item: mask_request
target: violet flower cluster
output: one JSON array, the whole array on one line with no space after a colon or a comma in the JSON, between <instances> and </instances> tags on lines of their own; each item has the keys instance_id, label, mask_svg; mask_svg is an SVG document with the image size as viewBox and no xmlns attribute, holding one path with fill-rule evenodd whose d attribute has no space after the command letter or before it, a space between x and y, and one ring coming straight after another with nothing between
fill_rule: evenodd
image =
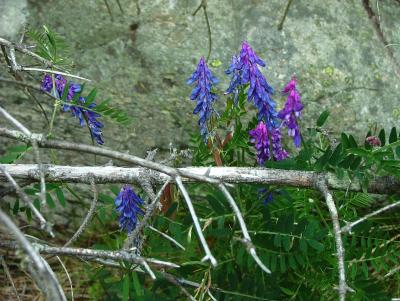
<instances>
[{"instance_id":1,"label":"violet flower cluster","mask_svg":"<svg viewBox=\"0 0 400 301\"><path fill-rule=\"evenodd\" d=\"M75 117L79 120L80 126L84 127L86 121L90 130L92 136L96 143L101 145L104 144L102 133L103 124L96 119L102 116L101 115L90 110L94 108L96 105L93 101L87 109L73 105L64 104L61 109L65 112L70 111L74 117ZM41 89L49 93L54 93L57 98L61 99L68 81L62 76L58 74L54 76L55 89L53 89L53 80L51 75L46 74L43 79L41 85ZM80 84L70 82L67 93L66 101L70 103L76 93L81 92L82 88ZM84 97L79 97L78 102L83 105L84 105L86 101Z\"/></svg>"},{"instance_id":2,"label":"violet flower cluster","mask_svg":"<svg viewBox=\"0 0 400 301\"><path fill-rule=\"evenodd\" d=\"M275 128L269 129L263 121L260 121L256 128L248 132L251 138L250 142L254 144L257 152L257 163L262 166L268 160L273 159L278 161L284 159L288 157L287 151L283 149L281 141L281 134L279 129Z\"/></svg>"},{"instance_id":3,"label":"violet flower cluster","mask_svg":"<svg viewBox=\"0 0 400 301\"><path fill-rule=\"evenodd\" d=\"M137 224L138 219L138 215L144 216L144 211L140 208L144 203L142 199L135 193L130 185L126 184L121 189L115 200L116 209L119 214L119 223L121 230L127 231L128 233L132 232L135 228Z\"/></svg>"},{"instance_id":4,"label":"violet flower cluster","mask_svg":"<svg viewBox=\"0 0 400 301\"><path fill-rule=\"evenodd\" d=\"M265 67L265 62L261 60L247 42L242 42L242 48L239 55L233 57L230 67L224 72L227 74L232 74L230 85L226 92L229 94L234 93L236 99L239 86L249 84L248 95L248 101L253 101L258 110L258 117L259 121L264 120L269 128L275 127L275 122L274 120L277 115L275 108L276 105L271 96L274 92L273 88L268 83L264 76L259 69L258 66Z\"/></svg>"},{"instance_id":5,"label":"violet flower cluster","mask_svg":"<svg viewBox=\"0 0 400 301\"><path fill-rule=\"evenodd\" d=\"M216 94L211 91L213 84L218 84L218 79L213 76L206 63L203 56L200 60L196 69L191 76L187 81L187 84L192 85L190 84L196 83L192 91L190 98L193 101L198 101L192 114L199 114L199 119L198 123L200 127L200 133L204 140L207 141L209 134L207 126L207 122L211 116L214 111L212 105L217 98Z\"/></svg>"},{"instance_id":6,"label":"violet flower cluster","mask_svg":"<svg viewBox=\"0 0 400 301\"><path fill-rule=\"evenodd\" d=\"M297 83L297 79L294 75L287 85L283 89L282 93L287 95L287 99L283 109L278 113L278 117L283 120L283 124L288 128L288 135L293 138L295 146L299 148L301 143L301 139L299 126L297 120L300 117L303 106L301 102L301 97L296 87Z\"/></svg>"}]
</instances>

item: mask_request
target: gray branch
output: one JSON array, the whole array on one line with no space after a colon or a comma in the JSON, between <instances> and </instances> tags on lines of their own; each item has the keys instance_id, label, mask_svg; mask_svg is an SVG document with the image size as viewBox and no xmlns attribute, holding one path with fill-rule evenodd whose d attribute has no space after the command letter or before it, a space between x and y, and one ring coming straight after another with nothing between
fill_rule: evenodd
<instances>
[{"instance_id":1,"label":"gray branch","mask_svg":"<svg viewBox=\"0 0 400 301\"><path fill-rule=\"evenodd\" d=\"M329 192L328 188L324 179L316 181L315 185L317 189L318 188L325 199L327 205L331 216L337 252L338 265L339 277L339 301L345 301L346 295L348 288L346 282L345 268L344 261L345 251L343 245L341 234L338 214L336 206L331 193Z\"/></svg>"},{"instance_id":2,"label":"gray branch","mask_svg":"<svg viewBox=\"0 0 400 301\"><path fill-rule=\"evenodd\" d=\"M173 263L152 258L146 258L133 254L130 252L121 250L121 251L96 250L81 248L59 247L54 247L39 243L31 243L36 248L37 252L41 254L62 256L79 257L94 261L98 259L109 259L117 261L123 260L124 261L136 264L143 265L143 261L152 266L156 268L168 269L173 268L179 268L180 266L174 263ZM0 241L0 247L13 250L17 248L15 241L5 241Z\"/></svg>"},{"instance_id":3,"label":"gray branch","mask_svg":"<svg viewBox=\"0 0 400 301\"><path fill-rule=\"evenodd\" d=\"M173 173L187 175L182 177L182 182L186 183L201 182L205 174L218 184L223 181L225 183L251 183L280 185L307 188L314 188L315 179L326 178L328 188L337 190L362 191L360 185L347 179L338 179L334 174L309 171L285 170L250 167L188 167L173 169ZM58 182L83 183L90 184L92 176L97 184L114 183L128 183L135 182L140 184L143 169L138 167L129 168L125 167L107 166L72 166L44 165L46 182ZM41 178L38 175L38 168L36 164L0 164L15 179L36 182ZM389 177L380 177L370 181L369 192L385 194L393 193L400 190L400 184L396 179ZM151 176L152 181L159 184L164 183L169 180L173 182L173 178L162 172L152 171ZM5 177L0 174L0 182L6 181ZM167 167L168 171L173 168Z\"/></svg>"}]
</instances>

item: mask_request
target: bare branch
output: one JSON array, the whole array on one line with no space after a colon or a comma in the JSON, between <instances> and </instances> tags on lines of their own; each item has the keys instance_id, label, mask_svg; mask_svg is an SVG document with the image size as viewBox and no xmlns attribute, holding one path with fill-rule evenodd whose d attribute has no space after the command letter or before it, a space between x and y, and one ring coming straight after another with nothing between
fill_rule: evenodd
<instances>
[{"instance_id":1,"label":"bare branch","mask_svg":"<svg viewBox=\"0 0 400 301\"><path fill-rule=\"evenodd\" d=\"M93 193L93 197L90 208L82 223L78 229L75 233L70 239L69 241L64 244L64 248L70 245L75 241L78 239L78 238L83 232L89 223L94 213L95 213L98 199L98 191L94 179L91 180L91 185Z\"/></svg>"},{"instance_id":2,"label":"bare branch","mask_svg":"<svg viewBox=\"0 0 400 301\"><path fill-rule=\"evenodd\" d=\"M31 274L33 278L46 296L47 300L61 301L65 301L67 300L62 290L60 285L53 272L46 262L44 261L18 228L11 220L1 209L0 211L0 222L14 237L19 246L20 246L33 264L33 267L30 263L28 266ZM15 248L13 249L17 249L17 244L14 244Z\"/></svg>"},{"instance_id":3,"label":"bare branch","mask_svg":"<svg viewBox=\"0 0 400 301\"><path fill-rule=\"evenodd\" d=\"M172 268L179 268L180 266L174 263L173 263L152 258L146 258L139 256L127 251L122 250L118 251L96 250L81 248L60 247L56 247L50 246L40 243L32 243L40 254L52 255L67 256L76 257L80 257L84 258L88 260L95 261L100 258L103 259L109 259L117 261L123 260L124 261L141 265L143 260L147 262L148 264L157 268L161 268L165 269ZM7 249L16 249L16 245L14 241L0 241L0 247Z\"/></svg>"},{"instance_id":4,"label":"bare branch","mask_svg":"<svg viewBox=\"0 0 400 301\"><path fill-rule=\"evenodd\" d=\"M208 246L204 236L198 219L191 200L187 191L183 184L180 175L175 178L176 183L182 194L190 213L198 236L206 255L201 261L210 260L212 266L216 267L217 266L217 262L213 255L212 254Z\"/></svg>"},{"instance_id":5,"label":"bare branch","mask_svg":"<svg viewBox=\"0 0 400 301\"><path fill-rule=\"evenodd\" d=\"M210 178L213 182L236 183L253 183L292 186L293 187L314 188L314 180L321 177L326 177L328 188L338 190L361 191L361 187L357 182L351 183L350 180L342 179L338 179L334 174L326 173L320 173L309 171L287 170L282 170L269 168L231 167L186 167L176 169L176 173L183 175L182 182L186 183L199 182L204 182L199 177L206 177L206 183ZM112 166L71 166L45 165L46 177L46 182L60 182L83 183L90 184L92 176L97 184L112 183L128 183L135 182L140 184L143 170L143 168L135 167L131 168ZM37 164L0 164L16 179L27 181L38 181L37 168ZM394 178L390 177L378 177L370 181L368 191L383 194L390 194L400 190L400 182ZM149 175L151 179L155 183L164 183L168 180L173 181L171 177L162 172L152 171ZM5 180L0 174L0 182Z\"/></svg>"},{"instance_id":6,"label":"bare branch","mask_svg":"<svg viewBox=\"0 0 400 301\"><path fill-rule=\"evenodd\" d=\"M383 212L391 209L395 207L400 205L400 201L399 201L392 204L390 204L375 211L366 215L363 217L353 222L352 222L341 228L341 233L345 233L347 232L351 233L352 228L357 225L374 216L379 214Z\"/></svg>"},{"instance_id":7,"label":"bare branch","mask_svg":"<svg viewBox=\"0 0 400 301\"><path fill-rule=\"evenodd\" d=\"M333 229L335 238L335 242L337 251L338 266L339 276L339 301L345 301L346 292L348 291L348 287L346 283L345 267L344 263L345 251L343 245L341 234L338 214L336 206L333 199L332 195L329 191L327 186L325 180L318 179L315 184L316 188L320 190L321 193L325 199L327 205L330 213L333 225Z\"/></svg>"},{"instance_id":8,"label":"bare branch","mask_svg":"<svg viewBox=\"0 0 400 301\"><path fill-rule=\"evenodd\" d=\"M244 220L239 208L231 195L225 185L221 183L218 186L228 200L228 201L238 220L244 237L245 238L240 241L246 246L247 250L253 258L263 271L269 274L272 272L262 263L257 254L254 246L251 240L251 238L248 232L247 227Z\"/></svg>"}]
</instances>

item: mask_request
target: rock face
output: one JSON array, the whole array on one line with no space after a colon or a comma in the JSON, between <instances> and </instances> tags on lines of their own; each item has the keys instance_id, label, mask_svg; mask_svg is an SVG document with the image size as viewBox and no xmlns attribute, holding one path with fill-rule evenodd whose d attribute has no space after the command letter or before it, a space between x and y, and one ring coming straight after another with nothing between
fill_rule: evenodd
<instances>
[{"instance_id":1,"label":"rock face","mask_svg":"<svg viewBox=\"0 0 400 301\"><path fill-rule=\"evenodd\" d=\"M140 155L150 148L168 149L170 142L178 148L187 145L190 131L196 130L196 118L192 116L193 104L187 99L191 89L184 82L194 69L200 56L206 56L208 51L208 35L203 10L192 16L200 1L188 0L120 0L122 12L117 1L80 0L62 1L4 1L0 2L0 35L6 35L17 41L22 24L26 21L31 27L38 28L44 24L64 36L70 45L75 66L72 72L90 78L99 90L98 99L112 98L115 105L126 110L134 121L128 128L119 127L104 119L106 145ZM385 48L375 31L364 5L367 1L326 1L322 0L292 1L281 32L277 28L285 9L286 1L232 0L209 0L207 10L212 32L212 50L210 60L221 60L223 65L212 70L220 80L219 88L221 92L227 88L229 79L224 73L232 55L238 52L241 41L247 40L268 65L263 72L278 93L293 73L297 73L305 107L303 124L311 124L323 110L330 109L331 117L327 125L335 131L341 130L354 131L361 137L373 122L388 129L398 121L392 114L398 106L399 77L395 75L395 60L400 60L400 46L392 45ZM370 3L387 41L392 44L400 43L400 5L397 0ZM12 88L1 85L0 94L6 107L34 129L40 130L44 124L32 110L32 101ZM64 112L56 122L57 130L70 140L90 142L86 129L77 128L77 121ZM280 108L284 99L277 93L275 98ZM218 102L222 109L226 99L223 95ZM388 48L392 50L394 58L389 56ZM51 104L45 108L51 112ZM50 100L39 98L44 103ZM5 75L5 67L0 70Z\"/></svg>"}]
</instances>

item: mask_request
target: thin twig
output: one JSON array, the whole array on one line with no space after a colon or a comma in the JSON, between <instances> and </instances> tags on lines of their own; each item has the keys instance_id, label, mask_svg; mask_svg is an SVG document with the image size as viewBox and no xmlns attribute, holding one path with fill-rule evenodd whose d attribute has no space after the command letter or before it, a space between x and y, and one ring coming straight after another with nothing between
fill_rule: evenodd
<instances>
[{"instance_id":1,"label":"thin twig","mask_svg":"<svg viewBox=\"0 0 400 301\"><path fill-rule=\"evenodd\" d=\"M167 273L163 273L163 277L171 283L176 286L181 290L183 294L187 296L189 300L193 301L197 301L196 300L182 285L175 277L176 276L171 275Z\"/></svg>"},{"instance_id":2,"label":"thin twig","mask_svg":"<svg viewBox=\"0 0 400 301\"><path fill-rule=\"evenodd\" d=\"M218 186L227 199L238 220L244 237L241 241L246 247L247 250L253 258L263 271L269 274L272 272L264 265L260 259L257 254L254 246L251 240L251 238L248 232L247 227L239 208L231 195L225 185L221 183Z\"/></svg>"},{"instance_id":3,"label":"thin twig","mask_svg":"<svg viewBox=\"0 0 400 301\"><path fill-rule=\"evenodd\" d=\"M33 204L31 200L29 198L24 192L18 184L2 165L1 167L0 165L0 170L15 189L15 190L19 196L23 201L31 210L33 213L38 219L42 228L50 234L50 236L54 237L54 233L52 231L52 225L46 221L44 217L42 215Z\"/></svg>"},{"instance_id":4,"label":"thin twig","mask_svg":"<svg viewBox=\"0 0 400 301\"><path fill-rule=\"evenodd\" d=\"M43 260L35 249L29 242L18 228L4 212L0 209L0 223L6 227L12 236L13 235L15 239L18 244L14 244L14 249L17 249L19 245L32 262L33 266L29 264L28 266L31 274L33 278L42 291L46 296L47 300L61 301L65 301L67 300L63 291L62 290L60 285L53 272L46 262Z\"/></svg>"},{"instance_id":5,"label":"thin twig","mask_svg":"<svg viewBox=\"0 0 400 301\"><path fill-rule=\"evenodd\" d=\"M325 180L317 179L315 185L317 189L319 189L321 193L325 199L327 205L331 216L332 221L336 247L337 251L338 266L339 276L339 301L345 301L346 297L346 293L348 289L346 282L345 267L344 263L345 251L342 240L341 234L338 214L336 206L331 193L330 193L326 184Z\"/></svg>"},{"instance_id":6,"label":"thin twig","mask_svg":"<svg viewBox=\"0 0 400 301\"><path fill-rule=\"evenodd\" d=\"M91 80L80 76L71 74L66 72L62 72L57 70L43 69L39 68L23 67L21 65L20 70L21 71L34 71L46 73L56 74L63 75L68 77L75 78L91 82Z\"/></svg>"},{"instance_id":7,"label":"thin twig","mask_svg":"<svg viewBox=\"0 0 400 301\"><path fill-rule=\"evenodd\" d=\"M18 301L20 301L21 300L19 296L18 292L16 288L13 280L11 276L10 272L6 263L3 256L0 256L0 260L2 264L2 266L7 277L9 281L12 286L14 293Z\"/></svg>"},{"instance_id":8,"label":"thin twig","mask_svg":"<svg viewBox=\"0 0 400 301\"><path fill-rule=\"evenodd\" d=\"M212 266L216 267L217 265L217 261L212 254L209 248L202 231L201 228L198 218L194 209L192 202L186 189L183 184L180 175L175 178L176 183L182 194L190 213L198 236L206 255L201 261L210 260Z\"/></svg>"},{"instance_id":9,"label":"thin twig","mask_svg":"<svg viewBox=\"0 0 400 301\"><path fill-rule=\"evenodd\" d=\"M208 16L207 9L207 0L202 0L200 4L192 14L192 16L195 16L200 9L202 8L204 13L204 16L206 21L208 36L208 53L206 59L207 63L209 59L211 54L212 44L212 38L211 29Z\"/></svg>"},{"instance_id":10,"label":"thin twig","mask_svg":"<svg viewBox=\"0 0 400 301\"><path fill-rule=\"evenodd\" d=\"M31 137L30 142L34 151L36 162L38 164L39 168L41 192L40 192L39 196L43 205L46 203L46 193L45 176L43 166L41 162L38 144L37 143L35 139L32 139L32 133L23 125L16 119L12 116L4 109L0 106L0 114L1 114L16 127L20 130L26 135Z\"/></svg>"},{"instance_id":11,"label":"thin twig","mask_svg":"<svg viewBox=\"0 0 400 301\"><path fill-rule=\"evenodd\" d=\"M156 280L156 277L154 273L149 266L145 260L141 260L141 263L144 268L153 280Z\"/></svg>"},{"instance_id":12,"label":"thin twig","mask_svg":"<svg viewBox=\"0 0 400 301\"><path fill-rule=\"evenodd\" d=\"M56 257L63 269L66 275L70 286L71 292L71 301L74 301L74 296L72 280L67 269L65 265L62 261L59 256L56 256Z\"/></svg>"},{"instance_id":13,"label":"thin twig","mask_svg":"<svg viewBox=\"0 0 400 301\"><path fill-rule=\"evenodd\" d=\"M285 8L284 13L278 26L278 30L281 31L283 29L283 25L287 16L288 12L293 0L288 0L287 4Z\"/></svg>"},{"instance_id":14,"label":"thin twig","mask_svg":"<svg viewBox=\"0 0 400 301\"><path fill-rule=\"evenodd\" d=\"M186 250L185 247L175 240L175 239L168 235L160 231L152 226L148 226L149 229L159 234L165 238L170 241L178 247L185 251Z\"/></svg>"},{"instance_id":15,"label":"thin twig","mask_svg":"<svg viewBox=\"0 0 400 301\"><path fill-rule=\"evenodd\" d=\"M390 204L375 211L366 215L363 217L353 222L348 224L340 229L341 233L345 233L347 232L351 233L352 228L357 225L374 216L379 214L383 212L391 209L395 207L400 205L400 201Z\"/></svg>"},{"instance_id":16,"label":"thin twig","mask_svg":"<svg viewBox=\"0 0 400 301\"><path fill-rule=\"evenodd\" d=\"M75 241L76 241L86 228L95 212L96 212L96 208L98 200L98 192L95 181L92 177L91 181L91 185L93 193L93 197L90 208L88 212L80 226L73 236L69 239L69 241L64 244L64 248L70 245Z\"/></svg>"}]
</instances>

